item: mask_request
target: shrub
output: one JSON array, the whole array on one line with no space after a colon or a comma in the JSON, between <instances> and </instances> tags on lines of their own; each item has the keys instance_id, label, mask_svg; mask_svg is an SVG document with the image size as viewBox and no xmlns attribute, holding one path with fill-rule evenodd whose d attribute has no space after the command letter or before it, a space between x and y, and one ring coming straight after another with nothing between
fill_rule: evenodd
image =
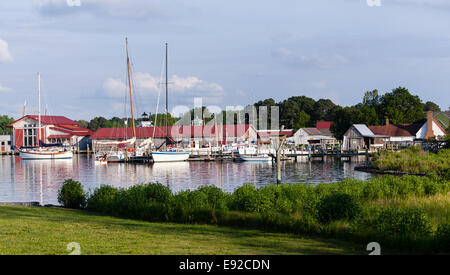
<instances>
[{"instance_id":1,"label":"shrub","mask_svg":"<svg viewBox=\"0 0 450 275\"><path fill-rule=\"evenodd\" d=\"M262 200L261 193L257 191L254 186L248 184L244 184L244 185L238 188L234 191L233 196L230 207L231 209L243 211L248 212L262 212L268 208L268 206L271 202L266 200Z\"/></svg>"},{"instance_id":2,"label":"shrub","mask_svg":"<svg viewBox=\"0 0 450 275\"><path fill-rule=\"evenodd\" d=\"M114 203L119 189L110 186L104 185L94 191L92 195L88 198L87 203L87 210L94 211L106 213L113 213L115 205Z\"/></svg>"},{"instance_id":3,"label":"shrub","mask_svg":"<svg viewBox=\"0 0 450 275\"><path fill-rule=\"evenodd\" d=\"M450 224L442 224L438 226L435 236L435 240L438 248L439 247L442 250L446 252L449 252L450 250Z\"/></svg>"},{"instance_id":4,"label":"shrub","mask_svg":"<svg viewBox=\"0 0 450 275\"><path fill-rule=\"evenodd\" d=\"M376 229L378 234L388 238L401 239L408 239L413 240L422 239L426 237L429 237L432 231L432 225L430 219L423 210L415 208L413 209L399 209L391 207L381 211L375 220Z\"/></svg>"},{"instance_id":5,"label":"shrub","mask_svg":"<svg viewBox=\"0 0 450 275\"><path fill-rule=\"evenodd\" d=\"M169 215L171 210L170 208L173 197L169 188L157 183L152 183L150 184L134 186L126 190L119 190L116 195L114 201L114 207L113 214L124 217L152 221L167 221L170 219Z\"/></svg>"},{"instance_id":6,"label":"shrub","mask_svg":"<svg viewBox=\"0 0 450 275\"><path fill-rule=\"evenodd\" d=\"M337 194L332 194L325 197L319 202L318 209L318 213L319 221L323 223L328 223L332 221L344 219L352 220L360 213L361 209L360 205L353 196L346 194L335 193Z\"/></svg>"},{"instance_id":7,"label":"shrub","mask_svg":"<svg viewBox=\"0 0 450 275\"><path fill-rule=\"evenodd\" d=\"M173 207L173 220L180 222L194 223L196 222L217 223L217 215L218 213L222 214L227 211L227 203L228 197L222 190L214 186L205 186L193 191L184 191L179 193L174 196Z\"/></svg>"},{"instance_id":8,"label":"shrub","mask_svg":"<svg viewBox=\"0 0 450 275\"><path fill-rule=\"evenodd\" d=\"M62 187L58 193L58 201L64 208L80 209L84 208L86 203L86 196L80 183L71 179L66 179Z\"/></svg>"}]
</instances>

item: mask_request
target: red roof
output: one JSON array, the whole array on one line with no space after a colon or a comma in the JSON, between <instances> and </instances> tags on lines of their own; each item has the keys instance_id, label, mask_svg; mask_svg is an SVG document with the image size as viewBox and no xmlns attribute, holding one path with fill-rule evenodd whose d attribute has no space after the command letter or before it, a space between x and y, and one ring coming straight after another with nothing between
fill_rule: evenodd
<instances>
[{"instance_id":1,"label":"red roof","mask_svg":"<svg viewBox=\"0 0 450 275\"><path fill-rule=\"evenodd\" d=\"M61 124L78 126L80 124L63 116L51 116L41 115L41 122L42 124L53 125ZM36 121L38 121L39 120L38 115L25 115L25 116L9 124L11 126L17 122L25 118L30 118Z\"/></svg>"},{"instance_id":2,"label":"red roof","mask_svg":"<svg viewBox=\"0 0 450 275\"><path fill-rule=\"evenodd\" d=\"M271 135L287 135L285 136L289 137L293 135L293 130L291 129L289 130L285 130L281 131L277 130L262 130L258 131L258 135L261 137L269 137Z\"/></svg>"},{"instance_id":3,"label":"red roof","mask_svg":"<svg viewBox=\"0 0 450 275\"><path fill-rule=\"evenodd\" d=\"M218 131L217 136L234 137L242 137L247 132L250 127L249 123L239 125L222 125L222 129L213 125L199 126L168 126L168 136L172 138L187 137L216 137L216 127ZM129 127L127 128L99 128L91 137L91 139L126 139L133 136L133 129ZM163 138L166 134L166 126L159 126L157 127L136 127L136 134L137 138L141 139L154 137L157 138Z\"/></svg>"},{"instance_id":4,"label":"red roof","mask_svg":"<svg viewBox=\"0 0 450 275\"><path fill-rule=\"evenodd\" d=\"M323 129L330 129L331 127L332 122L328 121L318 121L316 124L316 129L320 130Z\"/></svg>"},{"instance_id":5,"label":"red roof","mask_svg":"<svg viewBox=\"0 0 450 275\"><path fill-rule=\"evenodd\" d=\"M415 123L413 124L392 124L381 126L369 126L369 129L376 135L381 135L395 137L399 137L404 136L402 137L411 136L416 136L416 134L420 129L423 125L423 123Z\"/></svg>"}]
</instances>

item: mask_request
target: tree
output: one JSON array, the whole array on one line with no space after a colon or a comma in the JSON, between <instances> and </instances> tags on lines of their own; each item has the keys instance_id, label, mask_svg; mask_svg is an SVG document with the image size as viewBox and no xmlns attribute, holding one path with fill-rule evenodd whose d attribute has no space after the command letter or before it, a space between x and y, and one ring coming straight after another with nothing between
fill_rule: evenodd
<instances>
[{"instance_id":1,"label":"tree","mask_svg":"<svg viewBox=\"0 0 450 275\"><path fill-rule=\"evenodd\" d=\"M297 129L303 128L308 126L310 121L310 115L309 115L303 110L301 110L297 117L297 120L294 126L294 131L299 130Z\"/></svg>"},{"instance_id":2,"label":"tree","mask_svg":"<svg viewBox=\"0 0 450 275\"><path fill-rule=\"evenodd\" d=\"M374 108L378 107L380 103L380 99L381 99L378 93L378 90L376 89L372 91L366 91L364 96L363 99L363 105Z\"/></svg>"},{"instance_id":3,"label":"tree","mask_svg":"<svg viewBox=\"0 0 450 275\"><path fill-rule=\"evenodd\" d=\"M89 122L85 120L79 120L75 122L79 123L80 127L84 128L88 128L89 126Z\"/></svg>"},{"instance_id":4,"label":"tree","mask_svg":"<svg viewBox=\"0 0 450 275\"><path fill-rule=\"evenodd\" d=\"M435 103L430 101L427 101L424 105L424 109L425 113L427 111L440 112L441 110L439 106Z\"/></svg>"},{"instance_id":5,"label":"tree","mask_svg":"<svg viewBox=\"0 0 450 275\"><path fill-rule=\"evenodd\" d=\"M12 130L8 125L14 121L14 119L5 115L1 116L0 117L0 134L12 134Z\"/></svg>"},{"instance_id":6,"label":"tree","mask_svg":"<svg viewBox=\"0 0 450 275\"><path fill-rule=\"evenodd\" d=\"M424 105L421 101L419 97L411 94L407 89L402 87L398 87L391 92L386 94L382 96L380 105L380 109L382 118L389 118L390 121L395 124L406 123L413 123L418 121L424 119L425 115L423 111L424 109Z\"/></svg>"},{"instance_id":7,"label":"tree","mask_svg":"<svg viewBox=\"0 0 450 275\"><path fill-rule=\"evenodd\" d=\"M354 111L356 115L355 123L361 124L372 125L378 125L379 123L378 115L376 111L375 107L370 107L366 105L365 105L360 108Z\"/></svg>"},{"instance_id":8,"label":"tree","mask_svg":"<svg viewBox=\"0 0 450 275\"><path fill-rule=\"evenodd\" d=\"M312 112L311 118L313 123L324 120L328 120L331 118L330 114L333 109L336 105L329 99L320 99L314 104L314 108Z\"/></svg>"},{"instance_id":9,"label":"tree","mask_svg":"<svg viewBox=\"0 0 450 275\"><path fill-rule=\"evenodd\" d=\"M96 117L90 121L88 125L88 129L93 130L91 131L96 131L100 128L106 128L108 121L106 118L102 117Z\"/></svg>"},{"instance_id":10,"label":"tree","mask_svg":"<svg viewBox=\"0 0 450 275\"><path fill-rule=\"evenodd\" d=\"M335 110L336 118L334 122L331 127L331 130L334 135L338 140L342 140L343 136L348 129L354 124L355 112L355 108L351 107L339 107Z\"/></svg>"}]
</instances>

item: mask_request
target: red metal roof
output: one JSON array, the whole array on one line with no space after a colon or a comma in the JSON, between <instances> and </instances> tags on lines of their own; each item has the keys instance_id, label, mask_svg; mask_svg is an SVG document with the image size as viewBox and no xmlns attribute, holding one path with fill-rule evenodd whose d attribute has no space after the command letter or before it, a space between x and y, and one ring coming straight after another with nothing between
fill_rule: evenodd
<instances>
[{"instance_id":1,"label":"red metal roof","mask_svg":"<svg viewBox=\"0 0 450 275\"><path fill-rule=\"evenodd\" d=\"M381 126L369 126L369 128L374 134L387 136L396 137L416 136L416 134L420 129L423 125L423 123L415 123L413 124L392 124Z\"/></svg>"},{"instance_id":2,"label":"red metal roof","mask_svg":"<svg viewBox=\"0 0 450 275\"><path fill-rule=\"evenodd\" d=\"M42 124L53 125L61 124L78 126L80 124L63 116L51 116L41 115L41 122ZM38 115L25 115L19 119L9 124L11 126L17 122L25 118L30 118L36 121L38 121Z\"/></svg>"},{"instance_id":3,"label":"red metal roof","mask_svg":"<svg viewBox=\"0 0 450 275\"><path fill-rule=\"evenodd\" d=\"M331 127L332 122L328 121L318 121L316 124L316 129L320 130L323 129L330 129Z\"/></svg>"},{"instance_id":4,"label":"red metal roof","mask_svg":"<svg viewBox=\"0 0 450 275\"><path fill-rule=\"evenodd\" d=\"M215 137L217 129L217 136L234 137L242 137L247 132L250 127L249 123L239 125L222 125L222 127L217 127L213 125L199 126L168 126L168 136L172 138L189 137ZM91 137L91 139L126 139L133 136L133 129L129 127L127 128L102 128L97 130ZM154 137L157 138L163 138L166 134L166 126L159 126L157 127L136 127L136 136L141 139Z\"/></svg>"},{"instance_id":5,"label":"red metal roof","mask_svg":"<svg viewBox=\"0 0 450 275\"><path fill-rule=\"evenodd\" d=\"M293 135L293 130L291 129L289 130L284 130L280 132L279 130L262 130L258 131L258 135L261 137L267 137L271 135L287 135L285 136L289 137Z\"/></svg>"}]
</instances>

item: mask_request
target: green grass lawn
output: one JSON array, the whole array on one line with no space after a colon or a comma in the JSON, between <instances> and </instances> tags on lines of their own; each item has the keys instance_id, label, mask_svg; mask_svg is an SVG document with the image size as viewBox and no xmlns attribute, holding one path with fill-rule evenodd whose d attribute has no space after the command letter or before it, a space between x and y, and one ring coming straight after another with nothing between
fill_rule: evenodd
<instances>
[{"instance_id":1,"label":"green grass lawn","mask_svg":"<svg viewBox=\"0 0 450 275\"><path fill-rule=\"evenodd\" d=\"M363 247L339 241L314 238L303 238L288 234L280 234L266 233L256 230L246 230L206 225L188 225L165 223L152 223L109 217L87 212L55 208L27 207L0 207L0 254L69 254L66 248L68 243L77 242L81 247L81 254L183 254L242 254L247 255L260 254L368 254Z\"/></svg>"}]
</instances>

